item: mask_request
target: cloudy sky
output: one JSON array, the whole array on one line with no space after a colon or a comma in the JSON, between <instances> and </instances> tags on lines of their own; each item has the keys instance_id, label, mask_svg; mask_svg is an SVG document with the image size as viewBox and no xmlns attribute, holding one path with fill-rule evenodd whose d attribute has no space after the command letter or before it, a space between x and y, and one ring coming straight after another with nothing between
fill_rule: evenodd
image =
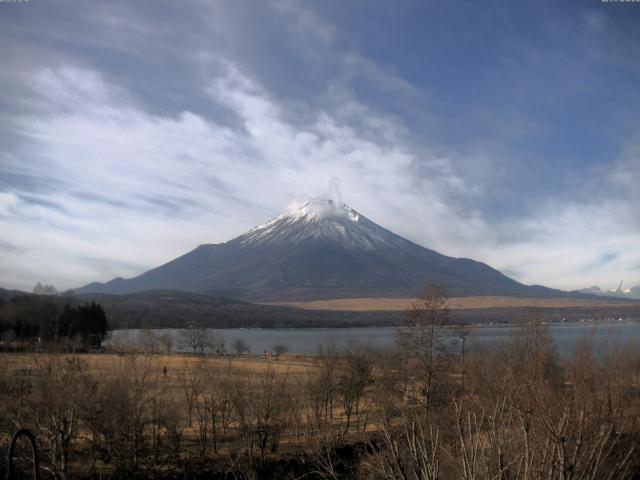
<instances>
[{"instance_id":1,"label":"cloudy sky","mask_svg":"<svg viewBox=\"0 0 640 480\"><path fill-rule=\"evenodd\" d=\"M290 202L323 194L333 178L339 182L343 200L368 218L418 243L448 255L477 258L524 282L566 289L640 283L640 3L603 3L599 0L567 1L315 1L114 1L106 2L17 0L0 3L0 287L30 289L38 280L64 289L119 276L131 277L202 244L225 241L285 210Z\"/></svg>"}]
</instances>

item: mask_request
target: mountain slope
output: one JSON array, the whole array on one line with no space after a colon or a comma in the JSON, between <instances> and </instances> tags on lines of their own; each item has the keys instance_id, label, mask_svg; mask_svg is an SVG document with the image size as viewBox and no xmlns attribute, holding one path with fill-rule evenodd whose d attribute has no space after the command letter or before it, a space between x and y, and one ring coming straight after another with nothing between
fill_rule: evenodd
<instances>
[{"instance_id":1,"label":"mountain slope","mask_svg":"<svg viewBox=\"0 0 640 480\"><path fill-rule=\"evenodd\" d=\"M538 287L528 287L517 282L485 264L468 259L448 257L413 243L376 224L344 204L328 199L314 199L295 206L283 214L228 242L203 245L168 263L128 280L118 278L104 284L94 283L77 290L78 293L128 293L152 289L171 289L221 295L253 301L277 301L359 297L414 297L428 280L446 285L450 295L502 295L563 296L564 292Z\"/></svg>"}]
</instances>

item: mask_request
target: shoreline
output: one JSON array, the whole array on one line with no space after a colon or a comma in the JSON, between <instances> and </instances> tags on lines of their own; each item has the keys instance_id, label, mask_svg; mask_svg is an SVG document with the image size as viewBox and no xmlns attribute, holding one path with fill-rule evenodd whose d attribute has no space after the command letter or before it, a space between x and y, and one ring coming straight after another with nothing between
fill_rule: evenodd
<instances>
[{"instance_id":1,"label":"shoreline","mask_svg":"<svg viewBox=\"0 0 640 480\"><path fill-rule=\"evenodd\" d=\"M265 331L274 332L278 331L287 332L303 331L352 330L356 329L369 330L376 330L401 328L405 325L367 326L358 326L347 325L343 326L313 327L272 328L266 327L203 327L207 330L252 331ZM628 318L620 320L590 320L540 321L542 325L553 327L566 327L580 325L605 326L628 326L640 324L640 318ZM444 327L448 329L462 326L466 328L480 329L487 328L514 328L524 323L515 321L513 322L495 322L483 324L473 323L454 323ZM188 329L185 327L151 327L147 328L116 328L108 332L127 331L156 330L160 331L175 330L183 330Z\"/></svg>"}]
</instances>

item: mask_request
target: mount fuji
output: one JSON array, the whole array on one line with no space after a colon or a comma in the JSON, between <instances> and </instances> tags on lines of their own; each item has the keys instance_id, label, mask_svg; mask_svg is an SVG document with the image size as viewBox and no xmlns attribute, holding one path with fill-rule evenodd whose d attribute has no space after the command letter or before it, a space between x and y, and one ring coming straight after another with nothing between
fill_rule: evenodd
<instances>
[{"instance_id":1,"label":"mount fuji","mask_svg":"<svg viewBox=\"0 0 640 480\"><path fill-rule=\"evenodd\" d=\"M77 289L76 293L99 293L120 294L151 290L178 290L230 297L255 302L300 301L320 299L366 297L415 297L427 281L442 284L451 296L493 295L551 297L567 296L567 293L538 286L525 286L483 263L465 258L452 258L413 243L374 223L342 202L324 198L316 198L290 207L285 213L227 242L201 245L189 253L131 279L116 278L106 283L93 283Z\"/></svg>"}]
</instances>

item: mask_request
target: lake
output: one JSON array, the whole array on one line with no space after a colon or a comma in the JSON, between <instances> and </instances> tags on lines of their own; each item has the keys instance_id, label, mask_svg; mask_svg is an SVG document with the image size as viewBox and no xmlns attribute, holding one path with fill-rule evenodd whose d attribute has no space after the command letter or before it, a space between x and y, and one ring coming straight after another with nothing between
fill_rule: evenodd
<instances>
[{"instance_id":1,"label":"lake","mask_svg":"<svg viewBox=\"0 0 640 480\"><path fill-rule=\"evenodd\" d=\"M227 349L231 351L230 344L237 339L242 339L250 345L252 354L259 354L269 349L275 344L286 345L290 354L316 354L320 346L335 345L338 350L342 350L350 340L380 348L393 344L396 327L369 327L365 328L290 329L211 329L211 331L223 334L227 341ZM628 341L640 342L640 322L622 322L600 323L581 322L550 325L550 332L562 355L569 354L579 339L593 331L596 343L601 346L623 344ZM470 328L468 343L478 342L485 345L497 345L509 339L515 327L511 326L475 326ZM114 330L104 345L112 345L126 343L130 345L139 345L141 341L140 330ZM169 334L174 338L172 351L189 351L189 347L181 344L180 329L157 329L152 331L158 335Z\"/></svg>"}]
</instances>

